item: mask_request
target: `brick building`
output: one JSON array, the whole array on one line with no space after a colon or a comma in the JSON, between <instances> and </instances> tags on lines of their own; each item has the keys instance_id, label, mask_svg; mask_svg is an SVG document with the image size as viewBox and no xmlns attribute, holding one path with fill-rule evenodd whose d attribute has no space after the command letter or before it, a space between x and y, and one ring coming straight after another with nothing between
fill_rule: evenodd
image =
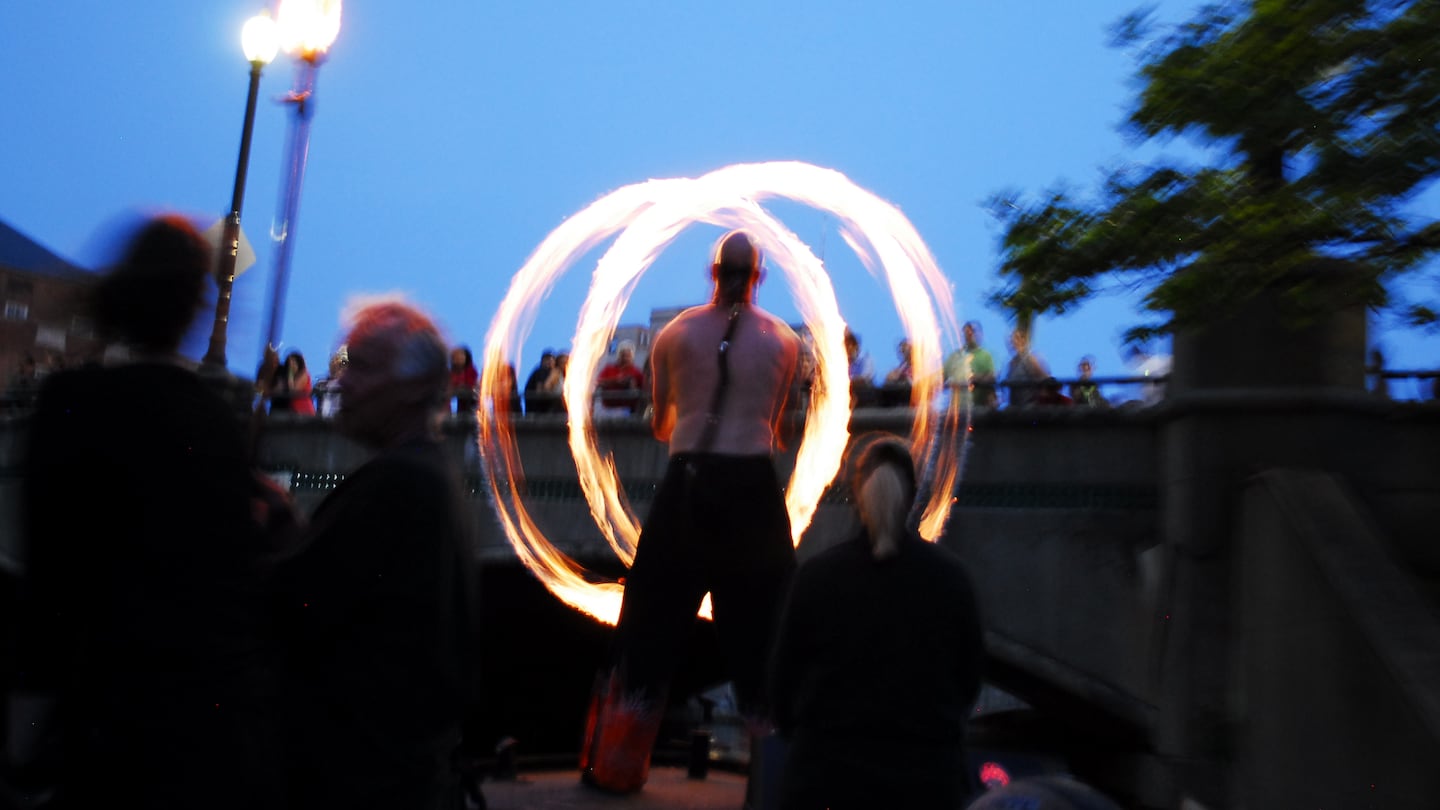
<instances>
[{"instance_id":1,"label":"brick building","mask_svg":"<svg viewBox=\"0 0 1440 810\"><path fill-rule=\"evenodd\" d=\"M0 222L0 378L0 393L8 392L25 358L33 357L41 372L60 365L73 366L98 357L103 347L97 336L86 305L87 291L96 278L95 274L68 262L4 222Z\"/></svg>"}]
</instances>

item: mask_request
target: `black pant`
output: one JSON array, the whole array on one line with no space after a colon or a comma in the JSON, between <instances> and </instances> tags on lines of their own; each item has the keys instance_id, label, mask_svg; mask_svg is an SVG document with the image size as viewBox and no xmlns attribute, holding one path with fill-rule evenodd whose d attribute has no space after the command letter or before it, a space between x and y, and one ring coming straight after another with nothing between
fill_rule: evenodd
<instances>
[{"instance_id":1,"label":"black pant","mask_svg":"<svg viewBox=\"0 0 1440 810\"><path fill-rule=\"evenodd\" d=\"M639 540L636 557L627 578L615 649L627 691L640 690L659 700L664 695L704 594L711 592L715 624L743 711L763 714L765 669L777 614L795 564L789 519L772 461L766 456L727 456L711 454L681 454L672 457Z\"/></svg>"}]
</instances>

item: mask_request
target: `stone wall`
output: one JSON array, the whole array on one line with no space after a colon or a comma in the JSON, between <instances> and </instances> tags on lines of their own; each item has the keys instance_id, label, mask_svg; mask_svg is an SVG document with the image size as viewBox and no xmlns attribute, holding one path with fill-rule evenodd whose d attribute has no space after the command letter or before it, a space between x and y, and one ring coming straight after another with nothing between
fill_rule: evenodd
<instances>
[{"instance_id":1,"label":"stone wall","mask_svg":"<svg viewBox=\"0 0 1440 810\"><path fill-rule=\"evenodd\" d=\"M1237 720L1235 742L1238 799L1244 807L1338 807L1435 808L1440 801L1440 675L1440 620L1408 571L1389 554L1368 509L1337 478L1310 470L1272 470L1256 478L1247 489L1238 535L1236 660L1241 663L1231 711Z\"/></svg>"}]
</instances>

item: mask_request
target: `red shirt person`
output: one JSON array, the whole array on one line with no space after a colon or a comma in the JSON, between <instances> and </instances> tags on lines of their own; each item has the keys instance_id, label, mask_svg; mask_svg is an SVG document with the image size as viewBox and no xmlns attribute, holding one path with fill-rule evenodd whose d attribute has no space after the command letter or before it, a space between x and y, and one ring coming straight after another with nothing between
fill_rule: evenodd
<instances>
[{"instance_id":1,"label":"red shirt person","mask_svg":"<svg viewBox=\"0 0 1440 810\"><path fill-rule=\"evenodd\" d=\"M619 344L617 350L616 361L603 367L597 379L597 387L601 393L600 397L602 406L608 409L626 409L631 413L638 413L641 406L641 393L644 389L645 378L644 371L634 364L634 345L626 341Z\"/></svg>"}]
</instances>

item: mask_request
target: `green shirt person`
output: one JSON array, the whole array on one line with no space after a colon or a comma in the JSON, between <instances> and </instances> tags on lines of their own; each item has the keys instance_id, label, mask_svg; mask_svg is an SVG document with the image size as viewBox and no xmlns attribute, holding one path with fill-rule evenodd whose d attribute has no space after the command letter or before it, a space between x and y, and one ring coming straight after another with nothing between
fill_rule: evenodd
<instances>
[{"instance_id":1,"label":"green shirt person","mask_svg":"<svg viewBox=\"0 0 1440 810\"><path fill-rule=\"evenodd\" d=\"M978 322L972 321L964 324L962 332L964 343L963 347L951 353L946 359L944 365L944 377L947 387L956 392L968 392L975 406L994 407L998 404L995 384L996 378L994 361L991 353L980 345L982 330Z\"/></svg>"}]
</instances>

